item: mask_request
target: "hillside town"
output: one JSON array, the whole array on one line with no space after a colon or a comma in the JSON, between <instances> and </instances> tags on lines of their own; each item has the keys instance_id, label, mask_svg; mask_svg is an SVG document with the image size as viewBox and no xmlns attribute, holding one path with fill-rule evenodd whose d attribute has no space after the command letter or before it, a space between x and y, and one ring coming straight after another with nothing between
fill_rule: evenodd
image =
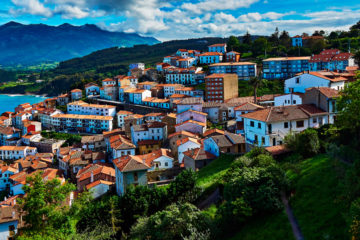
<instances>
[{"instance_id":1,"label":"hillside town","mask_svg":"<svg viewBox=\"0 0 360 240\"><path fill-rule=\"evenodd\" d=\"M23 103L10 112L2 113L0 119L0 189L4 194L0 207L7 210L1 212L1 227L7 229L7 237L13 237L21 223L16 207L18 199L23 197L27 177L40 173L44 181L58 179L63 183L67 181L75 184L77 189L70 196L66 204L71 205L78 194L88 190L95 200L110 191L123 196L130 185L157 186L169 184L184 169L199 170L224 154L243 155L256 146L263 147L271 154L280 154L285 151L284 138L291 133L298 133L310 128L316 128L336 122L337 112L336 100L348 83L355 81L357 67L352 54L335 49L326 49L316 55L308 56L266 58L260 67L254 62L242 61L240 53L228 49L226 43L209 45L207 53L192 49L179 49L173 55L167 56L153 68L146 68L144 63L130 63L128 74L103 79L101 87L95 83L88 83L84 89L75 89L33 105ZM283 94L239 97L239 81L250 81L254 79L282 80L284 84ZM51 133L78 136L80 141L70 143L67 139L51 138ZM292 46L301 46L307 37L297 36L292 38Z\"/></svg>"}]
</instances>

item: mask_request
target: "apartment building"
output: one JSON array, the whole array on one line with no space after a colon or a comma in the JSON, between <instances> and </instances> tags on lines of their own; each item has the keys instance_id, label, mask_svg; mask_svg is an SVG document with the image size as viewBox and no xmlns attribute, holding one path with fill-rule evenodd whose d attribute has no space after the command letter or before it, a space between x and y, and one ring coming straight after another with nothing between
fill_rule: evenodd
<instances>
[{"instance_id":1,"label":"apartment building","mask_svg":"<svg viewBox=\"0 0 360 240\"><path fill-rule=\"evenodd\" d=\"M0 159L3 160L16 160L22 158L24 158L29 155L34 155L37 153L37 149L36 147L22 146L0 146Z\"/></svg>"},{"instance_id":2,"label":"apartment building","mask_svg":"<svg viewBox=\"0 0 360 240\"><path fill-rule=\"evenodd\" d=\"M238 78L236 74L211 74L205 78L206 88L206 100L209 102L223 102L229 99L233 98L238 97Z\"/></svg>"},{"instance_id":3,"label":"apartment building","mask_svg":"<svg viewBox=\"0 0 360 240\"><path fill-rule=\"evenodd\" d=\"M225 63L221 63L211 64L209 67L211 75L212 74L216 73L221 74L225 74L225 73L229 74L232 73L237 74L239 80L248 80L252 77L256 76L256 63L248 62L227 62Z\"/></svg>"},{"instance_id":4,"label":"apartment building","mask_svg":"<svg viewBox=\"0 0 360 240\"><path fill-rule=\"evenodd\" d=\"M59 114L52 116L52 120L53 126L56 130L61 131L79 132L94 133L101 133L104 131L111 131L113 128L113 117L109 116L86 115L68 114Z\"/></svg>"},{"instance_id":5,"label":"apartment building","mask_svg":"<svg viewBox=\"0 0 360 240\"><path fill-rule=\"evenodd\" d=\"M312 56L309 62L309 69L312 71L328 70L329 71L338 71L342 72L347 70L345 68L355 66L355 61L352 53L345 53L347 52L341 53L342 52L338 49L326 49L328 50L324 50L318 54Z\"/></svg>"},{"instance_id":6,"label":"apartment building","mask_svg":"<svg viewBox=\"0 0 360 240\"><path fill-rule=\"evenodd\" d=\"M286 57L270 58L263 60L263 78L271 80L272 79L284 79L289 78L294 76L298 73L309 70L309 62L311 57L307 56L302 56L304 57Z\"/></svg>"}]
</instances>

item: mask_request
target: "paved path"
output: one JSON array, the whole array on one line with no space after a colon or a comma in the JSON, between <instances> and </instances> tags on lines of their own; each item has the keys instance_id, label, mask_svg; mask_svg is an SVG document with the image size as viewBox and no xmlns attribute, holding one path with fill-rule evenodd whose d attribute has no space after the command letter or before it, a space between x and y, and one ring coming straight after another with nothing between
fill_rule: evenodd
<instances>
[{"instance_id":1,"label":"paved path","mask_svg":"<svg viewBox=\"0 0 360 240\"><path fill-rule=\"evenodd\" d=\"M285 195L284 192L281 197L285 208L288 219L291 225L294 236L296 240L304 240L304 238L302 234L298 223L288 202L288 200Z\"/></svg>"}]
</instances>

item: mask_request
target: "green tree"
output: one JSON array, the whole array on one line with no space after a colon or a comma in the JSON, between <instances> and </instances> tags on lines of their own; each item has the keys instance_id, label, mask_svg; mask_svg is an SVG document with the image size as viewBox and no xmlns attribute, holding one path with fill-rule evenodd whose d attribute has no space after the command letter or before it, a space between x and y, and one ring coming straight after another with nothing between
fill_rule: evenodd
<instances>
[{"instance_id":1,"label":"green tree","mask_svg":"<svg viewBox=\"0 0 360 240\"><path fill-rule=\"evenodd\" d=\"M360 50L357 50L354 55L354 58L357 64L360 64Z\"/></svg>"},{"instance_id":2,"label":"green tree","mask_svg":"<svg viewBox=\"0 0 360 240\"><path fill-rule=\"evenodd\" d=\"M360 144L360 140L359 142L360 136L360 83L359 76L357 76L358 80L354 82L347 84L341 92L340 96L337 100L337 108L339 112L337 117L338 117L337 125L348 130L353 134L355 142L356 140L359 146Z\"/></svg>"},{"instance_id":3,"label":"green tree","mask_svg":"<svg viewBox=\"0 0 360 240\"><path fill-rule=\"evenodd\" d=\"M251 50L254 55L257 56L264 54L264 56L267 49L267 39L263 37L259 37L261 38L257 38L252 45L252 46Z\"/></svg>"},{"instance_id":4,"label":"green tree","mask_svg":"<svg viewBox=\"0 0 360 240\"><path fill-rule=\"evenodd\" d=\"M230 36L228 41L227 44L228 49L231 50L238 51L240 44L239 40L238 38L234 36Z\"/></svg>"},{"instance_id":5,"label":"green tree","mask_svg":"<svg viewBox=\"0 0 360 240\"><path fill-rule=\"evenodd\" d=\"M211 234L205 234L210 232L210 222L206 215L204 214L192 204L185 203L183 204L173 204L169 206L164 210L160 211L149 217L140 218L137 222L131 229L130 238L133 239L147 239L160 240L175 239L173 240L187 238L191 235L205 235L202 239L209 239Z\"/></svg>"},{"instance_id":6,"label":"green tree","mask_svg":"<svg viewBox=\"0 0 360 240\"><path fill-rule=\"evenodd\" d=\"M23 188L25 194L24 198L19 200L21 210L22 220L26 223L25 227L22 231L25 233L35 233L47 235L47 234L55 236L53 232L62 233L63 230L67 234L75 232L75 228L71 220L68 216L68 207L64 206L64 202L71 192L76 189L74 185L69 183L61 184L60 180L55 178L55 179L47 181L43 180L40 173L26 179L27 184Z\"/></svg>"},{"instance_id":7,"label":"green tree","mask_svg":"<svg viewBox=\"0 0 360 240\"><path fill-rule=\"evenodd\" d=\"M310 157L320 152L320 142L318 134L318 132L314 129L309 128L304 131L300 133L290 133L286 136L285 137L284 141L287 147L295 152L299 153L300 154L304 157Z\"/></svg>"},{"instance_id":8,"label":"green tree","mask_svg":"<svg viewBox=\"0 0 360 240\"><path fill-rule=\"evenodd\" d=\"M247 31L245 35L244 35L242 39L242 43L245 44L251 45L252 41L252 38L249 32Z\"/></svg>"}]
</instances>

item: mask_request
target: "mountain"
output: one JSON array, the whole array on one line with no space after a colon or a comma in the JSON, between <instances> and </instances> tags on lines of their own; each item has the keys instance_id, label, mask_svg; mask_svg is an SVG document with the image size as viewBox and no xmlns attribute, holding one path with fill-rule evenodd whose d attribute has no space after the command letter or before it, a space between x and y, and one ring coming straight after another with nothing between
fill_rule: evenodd
<instances>
[{"instance_id":1,"label":"mountain","mask_svg":"<svg viewBox=\"0 0 360 240\"><path fill-rule=\"evenodd\" d=\"M57 62L86 55L98 50L113 47L129 47L140 44L150 45L160 43L157 39L150 37L143 37L137 34L118 32L111 32L101 29L95 25L89 24L79 26L75 26L66 23L58 26L51 26L43 24L34 24L26 25L15 22L9 22L0 26L0 65L6 66L27 65L33 65L46 62Z\"/></svg>"}]
</instances>

